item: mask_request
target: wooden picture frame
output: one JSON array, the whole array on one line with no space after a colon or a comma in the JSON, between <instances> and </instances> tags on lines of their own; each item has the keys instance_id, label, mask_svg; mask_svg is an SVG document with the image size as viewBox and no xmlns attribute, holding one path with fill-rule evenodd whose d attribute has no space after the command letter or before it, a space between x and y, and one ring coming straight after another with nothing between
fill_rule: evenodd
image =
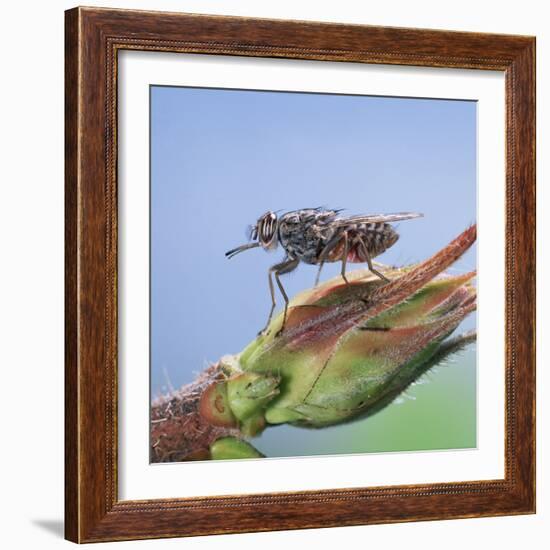
<instances>
[{"instance_id":1,"label":"wooden picture frame","mask_svg":"<svg viewBox=\"0 0 550 550\"><path fill-rule=\"evenodd\" d=\"M65 511L66 538L75 542L88 542L276 530L535 513L535 41L534 37L443 31L90 8L76 8L66 12L66 175L66 385L65 396L66 478ZM506 79L506 229L505 478L467 482L282 493L136 501L119 501L117 486L117 226L117 53L124 49L333 61L502 71Z\"/></svg>"}]
</instances>

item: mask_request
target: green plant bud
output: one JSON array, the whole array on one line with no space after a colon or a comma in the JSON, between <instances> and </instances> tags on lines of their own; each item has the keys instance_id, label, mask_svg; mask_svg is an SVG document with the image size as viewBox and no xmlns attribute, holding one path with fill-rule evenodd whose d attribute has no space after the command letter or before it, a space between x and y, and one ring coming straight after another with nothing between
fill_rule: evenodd
<instances>
[{"instance_id":1,"label":"green plant bud","mask_svg":"<svg viewBox=\"0 0 550 550\"><path fill-rule=\"evenodd\" d=\"M253 437L257 435L263 431L266 426L266 420L264 414L264 410L246 418L245 420L241 421L240 430L243 436L248 437Z\"/></svg>"},{"instance_id":2,"label":"green plant bud","mask_svg":"<svg viewBox=\"0 0 550 550\"><path fill-rule=\"evenodd\" d=\"M475 242L476 231L473 225L432 258L411 268L385 270L391 282L386 284L363 269L347 274L351 284L347 285L338 277L318 287L300 294L291 301L284 330L279 334L282 324L282 315L273 320L265 334L257 338L238 357L239 367L244 373L280 377L279 394L262 403L267 422L273 424L288 422L317 427L338 423L373 410L386 400L395 396L433 364L446 345L446 339L475 307L476 292L470 282L475 273L458 276L445 275L444 271ZM249 413L240 391L227 393L232 410L238 418Z\"/></svg>"},{"instance_id":3,"label":"green plant bud","mask_svg":"<svg viewBox=\"0 0 550 550\"><path fill-rule=\"evenodd\" d=\"M227 381L227 396L233 413L241 422L263 411L268 402L272 400L279 392L278 388L279 378L268 374L252 372L247 372L232 378Z\"/></svg>"},{"instance_id":4,"label":"green plant bud","mask_svg":"<svg viewBox=\"0 0 550 550\"><path fill-rule=\"evenodd\" d=\"M249 443L243 440L233 437L224 437L214 442L210 447L210 454L212 459L217 460L256 458L263 458L263 455Z\"/></svg>"}]
</instances>

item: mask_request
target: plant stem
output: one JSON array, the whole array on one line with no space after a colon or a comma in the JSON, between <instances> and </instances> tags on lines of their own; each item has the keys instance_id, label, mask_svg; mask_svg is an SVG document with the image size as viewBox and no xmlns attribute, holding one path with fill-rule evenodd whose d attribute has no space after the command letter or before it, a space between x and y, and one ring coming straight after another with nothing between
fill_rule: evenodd
<instances>
[{"instance_id":1,"label":"plant stem","mask_svg":"<svg viewBox=\"0 0 550 550\"><path fill-rule=\"evenodd\" d=\"M157 399L152 403L151 416L151 462L177 462L187 460L205 460L210 458L210 445L219 438L229 436L240 437L239 429L217 427L212 425L199 414L198 407L201 396L206 388L213 382L223 377L219 365L215 364L202 372L194 382Z\"/></svg>"}]
</instances>

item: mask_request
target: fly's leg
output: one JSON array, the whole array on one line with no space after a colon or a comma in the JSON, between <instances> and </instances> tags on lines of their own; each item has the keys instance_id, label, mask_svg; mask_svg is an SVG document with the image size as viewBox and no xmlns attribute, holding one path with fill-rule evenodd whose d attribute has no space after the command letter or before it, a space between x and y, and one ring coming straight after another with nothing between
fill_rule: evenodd
<instances>
[{"instance_id":1,"label":"fly's leg","mask_svg":"<svg viewBox=\"0 0 550 550\"><path fill-rule=\"evenodd\" d=\"M315 286L318 285L322 268L328 255L341 241L342 234L343 233L339 232L331 238L324 247L319 255L319 259L318 261L319 265L319 269L316 277Z\"/></svg>"},{"instance_id":2,"label":"fly's leg","mask_svg":"<svg viewBox=\"0 0 550 550\"><path fill-rule=\"evenodd\" d=\"M268 277L269 289L272 303L271 307L265 327L258 332L258 336L262 335L267 329L271 321L272 316L276 305L274 288L272 278L273 268L270 268L268 272Z\"/></svg>"},{"instance_id":3,"label":"fly's leg","mask_svg":"<svg viewBox=\"0 0 550 550\"><path fill-rule=\"evenodd\" d=\"M314 287L317 287L319 283L321 272L324 264L324 260L321 260L319 264L319 268L316 277Z\"/></svg>"},{"instance_id":4,"label":"fly's leg","mask_svg":"<svg viewBox=\"0 0 550 550\"><path fill-rule=\"evenodd\" d=\"M367 247L363 241L361 241L362 243L363 248L367 264L370 271L386 282L390 282L390 280L384 275L380 272L374 268L371 257L370 255Z\"/></svg>"},{"instance_id":5,"label":"fly's leg","mask_svg":"<svg viewBox=\"0 0 550 550\"><path fill-rule=\"evenodd\" d=\"M348 256L349 250L348 233L344 231L343 235L344 243L344 248L342 256L341 273L341 275L347 285L349 282L345 275L346 271L347 258Z\"/></svg>"},{"instance_id":6,"label":"fly's leg","mask_svg":"<svg viewBox=\"0 0 550 550\"><path fill-rule=\"evenodd\" d=\"M285 327L288 309L289 299L280 280L280 275L291 272L297 267L299 263L299 259L293 259L278 265L278 269L274 271L275 278L280 291L285 301L285 305L283 317L283 321L281 327L275 336L279 336L283 331Z\"/></svg>"},{"instance_id":7,"label":"fly's leg","mask_svg":"<svg viewBox=\"0 0 550 550\"><path fill-rule=\"evenodd\" d=\"M275 278L278 286L285 302L284 310L283 319L281 327L275 336L279 336L283 331L285 327L289 300L288 297L280 280L279 273L281 272L275 271Z\"/></svg>"},{"instance_id":8,"label":"fly's leg","mask_svg":"<svg viewBox=\"0 0 550 550\"><path fill-rule=\"evenodd\" d=\"M271 321L274 310L276 305L274 288L272 278L272 274L274 274L278 286L285 301L285 307L282 327L277 334L280 334L284 328L287 312L289 299L285 291L279 278L280 275L293 271L299 264L299 259L288 259L269 268L268 276L269 286L272 304L266 325L259 333L259 335L265 333Z\"/></svg>"}]
</instances>

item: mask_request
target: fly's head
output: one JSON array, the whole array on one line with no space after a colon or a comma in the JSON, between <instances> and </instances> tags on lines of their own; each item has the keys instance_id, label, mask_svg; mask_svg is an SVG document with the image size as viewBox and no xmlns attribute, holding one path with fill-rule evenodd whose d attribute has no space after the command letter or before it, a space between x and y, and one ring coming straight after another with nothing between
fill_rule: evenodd
<instances>
[{"instance_id":1,"label":"fly's head","mask_svg":"<svg viewBox=\"0 0 550 550\"><path fill-rule=\"evenodd\" d=\"M226 252L226 257L231 258L244 251L254 248L261 247L266 251L274 250L278 245L278 219L275 213L268 211L259 218L255 225L249 226L248 231L249 243L240 246Z\"/></svg>"}]
</instances>

